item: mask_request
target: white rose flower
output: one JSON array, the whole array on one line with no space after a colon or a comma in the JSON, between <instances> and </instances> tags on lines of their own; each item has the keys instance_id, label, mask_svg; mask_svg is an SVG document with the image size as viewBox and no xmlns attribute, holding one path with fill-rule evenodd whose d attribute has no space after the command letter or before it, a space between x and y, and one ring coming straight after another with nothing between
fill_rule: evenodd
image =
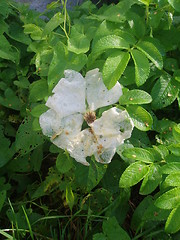
<instances>
[{"instance_id":1,"label":"white rose flower","mask_svg":"<svg viewBox=\"0 0 180 240\"><path fill-rule=\"evenodd\" d=\"M125 110L123 111L115 107L103 112L102 117L96 120L95 110L99 109L99 108L113 104L117 102L122 94L121 85L117 82L115 86L110 90L107 89L103 83L102 76L98 69L88 71L84 79L81 74L72 70L65 70L65 77L60 80L53 90L54 95L49 97L46 104L50 109L41 115L39 121L44 135L48 136L55 145L63 149L66 149L75 160L85 165L90 165L86 160L86 156L95 156L96 161L103 163L109 163L113 157L116 151L116 147L123 143L125 139L129 138L133 129L133 124L128 114ZM82 126L84 119L90 127L82 130Z\"/></svg>"}]
</instances>

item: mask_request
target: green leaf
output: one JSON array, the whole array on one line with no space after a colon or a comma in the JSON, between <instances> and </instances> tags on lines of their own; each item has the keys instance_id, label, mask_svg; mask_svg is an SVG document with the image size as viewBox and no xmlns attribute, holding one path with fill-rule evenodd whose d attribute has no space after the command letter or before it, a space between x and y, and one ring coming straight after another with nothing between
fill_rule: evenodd
<instances>
[{"instance_id":1,"label":"green leaf","mask_svg":"<svg viewBox=\"0 0 180 240\"><path fill-rule=\"evenodd\" d=\"M152 8L154 9L150 10L149 15L149 24L152 29L157 29L159 26L161 20L164 14L164 10L163 12L161 8L157 9L159 8Z\"/></svg>"},{"instance_id":2,"label":"green leaf","mask_svg":"<svg viewBox=\"0 0 180 240\"><path fill-rule=\"evenodd\" d=\"M109 56L106 61L103 67L103 73L102 71L103 76L103 80L108 89L112 88L117 82L123 73L129 61L130 57L129 53L125 52L117 51L117 52Z\"/></svg>"},{"instance_id":3,"label":"green leaf","mask_svg":"<svg viewBox=\"0 0 180 240\"><path fill-rule=\"evenodd\" d=\"M75 181L77 185L81 187L86 189L89 193L94 187L98 186L97 185L103 177L106 171L106 165L103 165L99 163L94 160L92 160L90 161L90 165L89 167L85 166L81 165L83 164L78 164L75 171Z\"/></svg>"},{"instance_id":4,"label":"green leaf","mask_svg":"<svg viewBox=\"0 0 180 240\"><path fill-rule=\"evenodd\" d=\"M4 93L4 98L0 96L0 104L1 104L6 107L12 109L16 110L20 110L22 106L22 103L20 99L16 94L11 88L7 88Z\"/></svg>"},{"instance_id":5,"label":"green leaf","mask_svg":"<svg viewBox=\"0 0 180 240\"><path fill-rule=\"evenodd\" d=\"M137 86L139 86L143 85L146 81L148 77L150 70L150 65L148 60L143 52L139 52L141 51L134 49L136 50L132 50L131 53L135 66L135 79Z\"/></svg>"},{"instance_id":6,"label":"green leaf","mask_svg":"<svg viewBox=\"0 0 180 240\"><path fill-rule=\"evenodd\" d=\"M130 66L128 65L125 70L122 77L120 78L119 82L124 86L126 86L130 85L135 84L135 75L134 66Z\"/></svg>"},{"instance_id":7,"label":"green leaf","mask_svg":"<svg viewBox=\"0 0 180 240\"><path fill-rule=\"evenodd\" d=\"M93 240L107 240L106 236L102 233L95 233L97 234L93 235Z\"/></svg>"},{"instance_id":8,"label":"green leaf","mask_svg":"<svg viewBox=\"0 0 180 240\"><path fill-rule=\"evenodd\" d=\"M145 177L149 170L149 167L144 163L136 162L134 163L133 163L128 167L126 169L123 173L120 179L119 186L123 188L127 188L133 186L139 182Z\"/></svg>"},{"instance_id":9,"label":"green leaf","mask_svg":"<svg viewBox=\"0 0 180 240\"><path fill-rule=\"evenodd\" d=\"M1 209L3 208L4 203L6 199L6 190L2 190L1 192L0 190L0 211L1 213Z\"/></svg>"},{"instance_id":10,"label":"green leaf","mask_svg":"<svg viewBox=\"0 0 180 240\"><path fill-rule=\"evenodd\" d=\"M7 34L13 39L21 43L28 45L32 42L31 41L29 37L30 36L25 35L23 31L23 27L20 24L16 22L11 22L13 23L9 24L9 30Z\"/></svg>"},{"instance_id":11,"label":"green leaf","mask_svg":"<svg viewBox=\"0 0 180 240\"><path fill-rule=\"evenodd\" d=\"M180 229L180 204L179 206L172 210L166 222L165 227L165 231L172 234L178 232Z\"/></svg>"},{"instance_id":12,"label":"green leaf","mask_svg":"<svg viewBox=\"0 0 180 240\"><path fill-rule=\"evenodd\" d=\"M49 67L48 78L48 86L49 84L50 88L53 88L55 84L59 81L62 76L63 78L64 70L69 69L80 71L86 63L87 61L87 56L84 54L77 54L70 52L68 52L67 48L63 43L59 41L54 48L54 53L53 58Z\"/></svg>"},{"instance_id":13,"label":"green leaf","mask_svg":"<svg viewBox=\"0 0 180 240\"><path fill-rule=\"evenodd\" d=\"M147 163L152 163L154 160L154 158L152 154L147 150L142 148L138 148L136 147L134 148L129 148L124 150L123 152L123 156L127 158L136 160L137 161L141 161Z\"/></svg>"},{"instance_id":14,"label":"green leaf","mask_svg":"<svg viewBox=\"0 0 180 240\"><path fill-rule=\"evenodd\" d=\"M161 181L162 177L161 178L160 167L157 165L153 165L153 163L150 167L148 174L147 174L143 180L143 181L140 188L140 194L145 195L147 195L153 192L158 186Z\"/></svg>"},{"instance_id":15,"label":"green leaf","mask_svg":"<svg viewBox=\"0 0 180 240\"><path fill-rule=\"evenodd\" d=\"M173 154L176 156L180 156L180 143L176 144L172 144L169 146L168 147L168 148L172 153Z\"/></svg>"},{"instance_id":16,"label":"green leaf","mask_svg":"<svg viewBox=\"0 0 180 240\"><path fill-rule=\"evenodd\" d=\"M91 52L90 57L91 60L95 60L98 56L104 52L109 49L128 49L129 47L129 45L126 40L123 39L123 38L116 35L109 35L101 38L96 42L92 50L92 54Z\"/></svg>"},{"instance_id":17,"label":"green leaf","mask_svg":"<svg viewBox=\"0 0 180 240\"><path fill-rule=\"evenodd\" d=\"M167 176L163 184L164 184L165 187L169 186L176 187L180 187L180 168L178 172L174 172Z\"/></svg>"},{"instance_id":18,"label":"green leaf","mask_svg":"<svg viewBox=\"0 0 180 240\"><path fill-rule=\"evenodd\" d=\"M175 80L171 79L171 77L169 76L161 76L160 79L157 80L153 88L152 87L151 95L153 99L152 104L153 109L161 109L169 105L174 102L174 101L177 97L179 90L176 84Z\"/></svg>"},{"instance_id":19,"label":"green leaf","mask_svg":"<svg viewBox=\"0 0 180 240\"><path fill-rule=\"evenodd\" d=\"M135 2L134 0L125 0L121 1L117 4L112 4L107 7L109 8L105 8L105 11L100 14L95 15L93 19L100 20L100 21L105 20L107 20L111 22L120 23L125 21L126 19L125 15L126 13L131 7Z\"/></svg>"},{"instance_id":20,"label":"green leaf","mask_svg":"<svg viewBox=\"0 0 180 240\"><path fill-rule=\"evenodd\" d=\"M134 89L135 90L131 90L127 92L126 92L120 97L119 102L120 105L142 104L147 104L151 102L152 100L151 96L146 92L142 90Z\"/></svg>"},{"instance_id":21,"label":"green leaf","mask_svg":"<svg viewBox=\"0 0 180 240\"><path fill-rule=\"evenodd\" d=\"M69 171L72 167L73 165L73 161L71 157L64 153L65 154L60 153L57 158L56 161L56 166L59 172L61 173L65 173Z\"/></svg>"},{"instance_id":22,"label":"green leaf","mask_svg":"<svg viewBox=\"0 0 180 240\"><path fill-rule=\"evenodd\" d=\"M164 68L166 71L170 71L175 72L176 75L176 72L174 71L178 71L179 66L178 68L178 62L175 58L171 58L167 57L164 61Z\"/></svg>"},{"instance_id":23,"label":"green leaf","mask_svg":"<svg viewBox=\"0 0 180 240\"><path fill-rule=\"evenodd\" d=\"M142 219L145 212L148 208L148 207L153 205L153 201L152 196L148 196L144 198L135 209L135 210L131 219L131 228L134 230L139 229L139 227L140 227L142 223Z\"/></svg>"},{"instance_id":24,"label":"green leaf","mask_svg":"<svg viewBox=\"0 0 180 240\"><path fill-rule=\"evenodd\" d=\"M139 39L140 39L145 35L146 27L144 20L144 19L137 14L131 11L128 11L126 14L127 20L129 24L131 30L133 34L134 35Z\"/></svg>"},{"instance_id":25,"label":"green leaf","mask_svg":"<svg viewBox=\"0 0 180 240\"><path fill-rule=\"evenodd\" d=\"M143 52L155 65L158 69L162 69L163 67L163 60L161 54L154 44L149 41L142 41L140 42L135 46L139 49L139 50Z\"/></svg>"},{"instance_id":26,"label":"green leaf","mask_svg":"<svg viewBox=\"0 0 180 240\"><path fill-rule=\"evenodd\" d=\"M24 27L24 33L26 34L30 34L31 38L36 41L37 40L42 40L42 29L38 26L34 24L26 24L22 27Z\"/></svg>"},{"instance_id":27,"label":"green leaf","mask_svg":"<svg viewBox=\"0 0 180 240\"><path fill-rule=\"evenodd\" d=\"M30 154L25 154L27 155L16 157L12 160L14 161L10 161L10 163L8 165L8 170L14 172L23 173L32 171L32 165L31 158Z\"/></svg>"},{"instance_id":28,"label":"green leaf","mask_svg":"<svg viewBox=\"0 0 180 240\"><path fill-rule=\"evenodd\" d=\"M168 163L161 167L161 171L163 174L167 174L176 173L180 172L180 162L170 162L172 163ZM178 158L177 161L179 158L178 156Z\"/></svg>"},{"instance_id":29,"label":"green leaf","mask_svg":"<svg viewBox=\"0 0 180 240\"><path fill-rule=\"evenodd\" d=\"M153 120L150 114L151 113L148 113L145 109L140 106L139 106L133 105L135 106L130 106L126 107L126 109L128 112L131 118L132 119L135 126L137 128L142 131L147 131L151 129L152 128Z\"/></svg>"},{"instance_id":30,"label":"green leaf","mask_svg":"<svg viewBox=\"0 0 180 240\"><path fill-rule=\"evenodd\" d=\"M66 187L66 201L71 211L72 211L72 209L74 205L74 199L75 201L74 196L71 186L68 184Z\"/></svg>"},{"instance_id":31,"label":"green leaf","mask_svg":"<svg viewBox=\"0 0 180 240\"><path fill-rule=\"evenodd\" d=\"M121 37L116 35L107 35L109 36L105 36L101 38L100 38L94 46L93 49L93 53L99 52L101 53L108 49L127 49L129 48L129 44Z\"/></svg>"},{"instance_id":32,"label":"green leaf","mask_svg":"<svg viewBox=\"0 0 180 240\"><path fill-rule=\"evenodd\" d=\"M143 3L147 6L149 6L150 0L138 0Z\"/></svg>"},{"instance_id":33,"label":"green leaf","mask_svg":"<svg viewBox=\"0 0 180 240\"><path fill-rule=\"evenodd\" d=\"M122 240L130 240L130 238L126 231L119 225L115 217L113 217L103 222L103 231L105 235L106 235L108 239L119 239L120 236Z\"/></svg>"},{"instance_id":34,"label":"green leaf","mask_svg":"<svg viewBox=\"0 0 180 240\"><path fill-rule=\"evenodd\" d=\"M34 107L31 111L31 115L34 117L38 117L43 113L48 110L48 107L44 104L38 104L38 105Z\"/></svg>"},{"instance_id":35,"label":"green leaf","mask_svg":"<svg viewBox=\"0 0 180 240\"><path fill-rule=\"evenodd\" d=\"M49 34L55 29L59 26L60 26L60 24L64 22L64 17L61 12L59 12L55 14L49 21L50 22L46 22L48 23L46 24L42 33L42 36L48 35Z\"/></svg>"},{"instance_id":36,"label":"green leaf","mask_svg":"<svg viewBox=\"0 0 180 240\"><path fill-rule=\"evenodd\" d=\"M169 4L178 12L180 12L180 4L179 0L168 0Z\"/></svg>"},{"instance_id":37,"label":"green leaf","mask_svg":"<svg viewBox=\"0 0 180 240\"><path fill-rule=\"evenodd\" d=\"M149 204L145 210L141 219L141 220L143 223L146 222L154 221L152 222L159 222L157 221L161 222L167 219L168 216L170 212L170 210L165 209L161 209L157 207L154 205L154 201L152 200L152 202L149 202ZM152 196L150 197L152 198Z\"/></svg>"},{"instance_id":38,"label":"green leaf","mask_svg":"<svg viewBox=\"0 0 180 240\"><path fill-rule=\"evenodd\" d=\"M77 54L86 53L89 49L90 45L90 41L86 35L82 32L79 32L77 28L78 27L73 26L71 30L71 32L70 36L68 40L68 50Z\"/></svg>"},{"instance_id":39,"label":"green leaf","mask_svg":"<svg viewBox=\"0 0 180 240\"><path fill-rule=\"evenodd\" d=\"M158 198L157 199L155 202L155 205L160 208L165 209L172 209L178 207L176 206L180 204L180 188L174 188L170 190L165 193Z\"/></svg>"},{"instance_id":40,"label":"green leaf","mask_svg":"<svg viewBox=\"0 0 180 240\"><path fill-rule=\"evenodd\" d=\"M35 81L30 85L30 90L29 99L31 102L35 102L41 100L43 100L47 95L48 97L48 88L47 81L42 79L41 80Z\"/></svg>"},{"instance_id":41,"label":"green leaf","mask_svg":"<svg viewBox=\"0 0 180 240\"><path fill-rule=\"evenodd\" d=\"M26 117L21 124L18 129L16 136L16 150L21 152L19 153L23 155L27 153L28 153L39 146L40 145L44 142L44 139L42 134L39 133L41 132L35 132L32 130L33 118L31 117Z\"/></svg>"},{"instance_id":42,"label":"green leaf","mask_svg":"<svg viewBox=\"0 0 180 240\"><path fill-rule=\"evenodd\" d=\"M172 132L175 139L179 144L180 142L180 124L178 124L174 126Z\"/></svg>"},{"instance_id":43,"label":"green leaf","mask_svg":"<svg viewBox=\"0 0 180 240\"><path fill-rule=\"evenodd\" d=\"M19 53L18 49L13 46L10 45L10 44L4 36L3 34L1 37L0 35L0 43L1 41L0 48L0 58L1 58L12 61L12 62L17 63L19 62Z\"/></svg>"},{"instance_id":44,"label":"green leaf","mask_svg":"<svg viewBox=\"0 0 180 240\"><path fill-rule=\"evenodd\" d=\"M6 0L1 0L0 3L0 14L5 17L7 17L7 16L11 10L9 6L9 5Z\"/></svg>"}]
</instances>

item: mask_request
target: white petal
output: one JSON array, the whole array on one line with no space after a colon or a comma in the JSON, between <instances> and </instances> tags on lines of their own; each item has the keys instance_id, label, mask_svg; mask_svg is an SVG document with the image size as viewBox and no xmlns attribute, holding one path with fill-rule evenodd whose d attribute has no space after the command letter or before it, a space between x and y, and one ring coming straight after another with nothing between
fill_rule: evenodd
<instances>
[{"instance_id":1,"label":"white petal","mask_svg":"<svg viewBox=\"0 0 180 240\"><path fill-rule=\"evenodd\" d=\"M102 79L102 75L99 71L99 69L95 69L88 72L87 73L85 78L86 82L86 92L87 100L90 110L95 110L101 107L110 105L116 103L119 99L122 94L122 91L121 86L118 81L115 86L112 89L108 90L104 84Z\"/></svg>"},{"instance_id":2,"label":"white petal","mask_svg":"<svg viewBox=\"0 0 180 240\"><path fill-rule=\"evenodd\" d=\"M83 115L81 114L75 114L71 115L62 119L61 122L61 129L63 130L58 136L53 139L52 137L51 140L54 144L60 148L65 149L67 149L67 145L68 146L70 141L78 134L80 133L83 121Z\"/></svg>"},{"instance_id":3,"label":"white petal","mask_svg":"<svg viewBox=\"0 0 180 240\"><path fill-rule=\"evenodd\" d=\"M51 109L41 115L39 121L44 135L51 137L51 141L57 146L63 149L66 149L67 145L68 145L70 140L81 131L81 127L83 122L83 116L80 114L75 114L61 119L57 113L53 110Z\"/></svg>"},{"instance_id":4,"label":"white petal","mask_svg":"<svg viewBox=\"0 0 180 240\"><path fill-rule=\"evenodd\" d=\"M92 156L97 150L97 144L96 140L93 135L89 130L90 129L86 129L82 131L69 143L67 149L70 154L76 161L81 163L85 165L89 165L89 164L86 160L87 155L88 156Z\"/></svg>"},{"instance_id":5,"label":"white petal","mask_svg":"<svg viewBox=\"0 0 180 240\"><path fill-rule=\"evenodd\" d=\"M61 128L61 120L59 116L54 110L50 109L49 110L42 114L39 119L39 122L42 129L43 134L49 137L51 137L55 134L59 132Z\"/></svg>"},{"instance_id":6,"label":"white petal","mask_svg":"<svg viewBox=\"0 0 180 240\"><path fill-rule=\"evenodd\" d=\"M61 118L64 117L68 116L75 113L83 113L86 111L85 98L85 81L81 74L75 71L71 70L66 70L65 73L65 78L62 78L58 83L53 90L54 95L49 97L46 104L48 107L54 110L58 113Z\"/></svg>"},{"instance_id":7,"label":"white petal","mask_svg":"<svg viewBox=\"0 0 180 240\"><path fill-rule=\"evenodd\" d=\"M92 128L97 138L99 144L101 144L105 149L114 148L115 148L124 142L124 140L130 137L133 129L133 124L127 112L126 112L115 107L103 112L102 116L91 124L90 125Z\"/></svg>"},{"instance_id":8,"label":"white petal","mask_svg":"<svg viewBox=\"0 0 180 240\"><path fill-rule=\"evenodd\" d=\"M106 164L111 162L111 161L113 157L116 152L116 148L111 148L109 149L103 149L101 154L100 152L99 154L97 151L94 155L97 162L104 163Z\"/></svg>"}]
</instances>

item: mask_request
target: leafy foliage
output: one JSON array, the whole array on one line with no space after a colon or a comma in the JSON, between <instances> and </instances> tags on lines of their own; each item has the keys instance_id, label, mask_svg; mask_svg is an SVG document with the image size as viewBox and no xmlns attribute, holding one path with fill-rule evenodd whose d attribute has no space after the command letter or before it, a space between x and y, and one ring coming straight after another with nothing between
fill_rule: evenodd
<instances>
[{"instance_id":1,"label":"leafy foliage","mask_svg":"<svg viewBox=\"0 0 180 240\"><path fill-rule=\"evenodd\" d=\"M72 11L66 9L66 1L61 5L58 1L48 5L48 10L41 15L25 6L10 0L0 0L0 140L0 198L1 224L0 235L8 239L83 239L118 239L120 235L122 239L179 239L180 221L180 124L179 120L180 96L179 88L180 80L180 61L179 57L180 49L180 4L178 0L139 0L121 0L117 4L105 5L98 9L91 1L86 1ZM49 108L44 105L54 86L63 75L65 69L71 69L81 72L83 76L87 71L98 67L102 73L104 83L109 90L119 81L123 88L123 93L115 107L127 110L135 126L132 137L117 149L117 153L109 165L103 165L95 161L93 157L89 161L91 166L87 167L74 161L68 154L50 143L42 134L39 122L39 116ZM108 108L101 108L98 113L99 117Z\"/></svg>"}]
</instances>

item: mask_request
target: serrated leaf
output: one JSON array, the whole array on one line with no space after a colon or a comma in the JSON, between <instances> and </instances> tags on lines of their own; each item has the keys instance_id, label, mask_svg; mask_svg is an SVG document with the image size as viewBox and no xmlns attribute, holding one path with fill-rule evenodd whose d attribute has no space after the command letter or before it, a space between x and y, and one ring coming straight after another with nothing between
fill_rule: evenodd
<instances>
[{"instance_id":1,"label":"serrated leaf","mask_svg":"<svg viewBox=\"0 0 180 240\"><path fill-rule=\"evenodd\" d=\"M168 0L169 4L178 12L180 12L180 4L179 0Z\"/></svg>"},{"instance_id":2,"label":"serrated leaf","mask_svg":"<svg viewBox=\"0 0 180 240\"><path fill-rule=\"evenodd\" d=\"M126 231L119 225L115 217L113 217L103 222L103 231L109 240L110 239L119 239L119 235L121 238L121 239L126 240L130 240L130 238Z\"/></svg>"},{"instance_id":3,"label":"serrated leaf","mask_svg":"<svg viewBox=\"0 0 180 240\"><path fill-rule=\"evenodd\" d=\"M177 97L179 90L177 86L176 85L175 81L168 76L161 76L160 79L157 80L151 92L151 95L153 99L152 104L153 109L161 109L171 104Z\"/></svg>"},{"instance_id":4,"label":"serrated leaf","mask_svg":"<svg viewBox=\"0 0 180 240\"><path fill-rule=\"evenodd\" d=\"M165 227L165 231L172 234L178 232L180 229L180 204L178 207L172 210L166 222Z\"/></svg>"},{"instance_id":5,"label":"serrated leaf","mask_svg":"<svg viewBox=\"0 0 180 240\"><path fill-rule=\"evenodd\" d=\"M142 180L148 172L149 171L149 167L144 163L134 162L136 163L133 163L128 167L126 169L123 173L120 179L119 186L123 188L127 188L133 186Z\"/></svg>"},{"instance_id":6,"label":"serrated leaf","mask_svg":"<svg viewBox=\"0 0 180 240\"><path fill-rule=\"evenodd\" d=\"M107 87L109 89L113 87L117 82L123 73L129 61L130 57L129 53L125 52L117 51L117 52L108 57L103 67L103 73L102 71L103 77L103 81Z\"/></svg>"},{"instance_id":7,"label":"serrated leaf","mask_svg":"<svg viewBox=\"0 0 180 240\"><path fill-rule=\"evenodd\" d=\"M178 172L174 172L167 176L163 184L164 184L164 186L180 187L180 169Z\"/></svg>"},{"instance_id":8,"label":"serrated leaf","mask_svg":"<svg viewBox=\"0 0 180 240\"><path fill-rule=\"evenodd\" d=\"M107 35L109 36L105 36L99 39L95 45L94 44L93 52L101 52L101 53L108 49L128 49L129 47L129 45L123 38L116 35Z\"/></svg>"},{"instance_id":9,"label":"serrated leaf","mask_svg":"<svg viewBox=\"0 0 180 240\"><path fill-rule=\"evenodd\" d=\"M129 47L129 45L126 40L119 36L115 35L110 35L100 38L94 45L92 51L90 55L90 59L89 61L95 60L98 56L104 52L109 49L128 49Z\"/></svg>"},{"instance_id":10,"label":"serrated leaf","mask_svg":"<svg viewBox=\"0 0 180 240\"><path fill-rule=\"evenodd\" d=\"M131 90L125 93L120 97L119 102L120 105L142 104L147 104L151 102L152 101L152 97L146 92L142 90L134 89L135 90Z\"/></svg>"},{"instance_id":11,"label":"serrated leaf","mask_svg":"<svg viewBox=\"0 0 180 240\"><path fill-rule=\"evenodd\" d=\"M138 148L136 147L134 148L129 148L124 150L123 152L123 156L127 158L132 159L139 161L141 161L147 163L152 163L154 161L154 157L153 156L148 150L142 148Z\"/></svg>"},{"instance_id":12,"label":"serrated leaf","mask_svg":"<svg viewBox=\"0 0 180 240\"><path fill-rule=\"evenodd\" d=\"M155 65L158 69L162 69L163 67L163 60L161 54L154 44L153 44L149 41L143 41L139 42L136 46L139 50L143 52Z\"/></svg>"},{"instance_id":13,"label":"serrated leaf","mask_svg":"<svg viewBox=\"0 0 180 240\"><path fill-rule=\"evenodd\" d=\"M168 163L161 167L161 172L164 174L169 174L173 173L180 172L180 162L170 162L172 163ZM178 157L177 161L179 159Z\"/></svg>"},{"instance_id":14,"label":"serrated leaf","mask_svg":"<svg viewBox=\"0 0 180 240\"><path fill-rule=\"evenodd\" d=\"M148 174L147 174L143 180L143 181L140 188L140 194L145 195L147 195L153 192L158 186L161 181L161 177L160 168L158 165L153 165L153 163L150 167Z\"/></svg>"},{"instance_id":15,"label":"serrated leaf","mask_svg":"<svg viewBox=\"0 0 180 240\"><path fill-rule=\"evenodd\" d=\"M151 113L148 113L145 109L140 106L139 106L133 105L135 106L130 106L126 107L126 109L128 112L131 118L132 119L135 126L137 128L142 131L147 131L151 129L152 128L153 120L150 114Z\"/></svg>"},{"instance_id":16,"label":"serrated leaf","mask_svg":"<svg viewBox=\"0 0 180 240\"><path fill-rule=\"evenodd\" d=\"M170 190L163 194L155 201L155 205L160 208L165 209L172 209L178 207L176 206L180 204L180 188L174 188Z\"/></svg>"},{"instance_id":17,"label":"serrated leaf","mask_svg":"<svg viewBox=\"0 0 180 240\"><path fill-rule=\"evenodd\" d=\"M51 32L59 26L60 26L60 24L64 22L64 17L61 12L59 12L55 14L49 21L50 22L46 22L48 23L46 24L42 33L42 36L44 36L51 33Z\"/></svg>"},{"instance_id":18,"label":"serrated leaf","mask_svg":"<svg viewBox=\"0 0 180 240\"><path fill-rule=\"evenodd\" d=\"M169 151L166 146L162 145L155 146L154 144L153 149L154 150L159 154L161 159L163 159L167 157L169 153Z\"/></svg>"},{"instance_id":19,"label":"serrated leaf","mask_svg":"<svg viewBox=\"0 0 180 240\"><path fill-rule=\"evenodd\" d=\"M144 53L139 51L135 49L131 51L131 53L135 66L135 77L136 85L139 86L143 85L146 81L148 77L150 70L150 66L149 62Z\"/></svg>"}]
</instances>

